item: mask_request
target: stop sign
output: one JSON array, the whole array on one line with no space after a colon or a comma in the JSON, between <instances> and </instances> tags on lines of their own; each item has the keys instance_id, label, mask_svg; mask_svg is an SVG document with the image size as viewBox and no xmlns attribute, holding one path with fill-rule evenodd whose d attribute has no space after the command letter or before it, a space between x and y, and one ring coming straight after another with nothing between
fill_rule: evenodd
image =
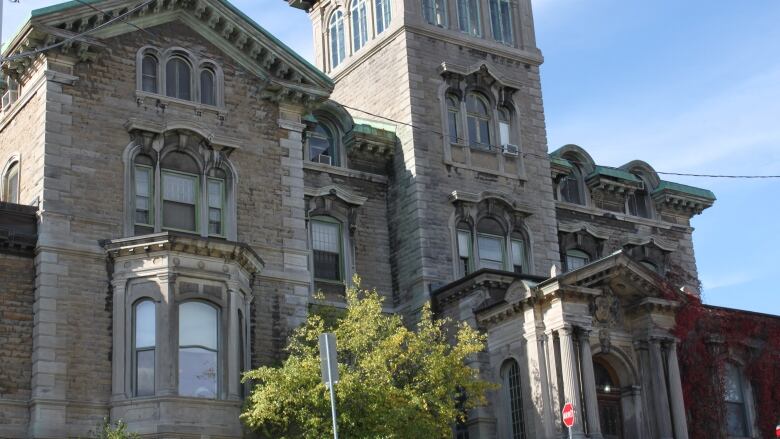
<instances>
[{"instance_id":1,"label":"stop sign","mask_svg":"<svg viewBox=\"0 0 780 439\"><path fill-rule=\"evenodd\" d=\"M776 428L776 437L779 438L780 438L780 424L778 424Z\"/></svg>"},{"instance_id":2,"label":"stop sign","mask_svg":"<svg viewBox=\"0 0 780 439\"><path fill-rule=\"evenodd\" d=\"M568 402L564 406L562 410L562 417L564 425L569 428L573 427L575 423L575 412L572 403Z\"/></svg>"}]
</instances>

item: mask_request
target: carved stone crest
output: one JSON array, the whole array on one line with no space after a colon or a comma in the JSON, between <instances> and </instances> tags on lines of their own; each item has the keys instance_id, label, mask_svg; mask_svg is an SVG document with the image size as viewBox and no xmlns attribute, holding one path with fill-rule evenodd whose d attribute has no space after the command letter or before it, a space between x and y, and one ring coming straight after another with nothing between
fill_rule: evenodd
<instances>
[{"instance_id":1,"label":"carved stone crest","mask_svg":"<svg viewBox=\"0 0 780 439\"><path fill-rule=\"evenodd\" d=\"M604 326L611 326L619 321L620 304L618 299L610 289L605 289L603 294L594 298L591 302L590 307L591 314L596 322Z\"/></svg>"}]
</instances>

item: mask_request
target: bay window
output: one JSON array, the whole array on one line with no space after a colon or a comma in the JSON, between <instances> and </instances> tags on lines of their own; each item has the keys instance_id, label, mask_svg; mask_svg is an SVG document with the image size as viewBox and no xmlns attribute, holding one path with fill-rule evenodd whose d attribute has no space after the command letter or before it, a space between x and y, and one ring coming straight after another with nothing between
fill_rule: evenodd
<instances>
[{"instance_id":1,"label":"bay window","mask_svg":"<svg viewBox=\"0 0 780 439\"><path fill-rule=\"evenodd\" d=\"M495 220L490 218L485 218L479 222L477 229L477 238L479 261L480 268L488 268L500 270L504 270L505 250L504 231L500 224Z\"/></svg>"},{"instance_id":2,"label":"bay window","mask_svg":"<svg viewBox=\"0 0 780 439\"><path fill-rule=\"evenodd\" d=\"M203 398L217 398L219 373L218 358L218 309L208 303L197 301L189 301L179 304L179 395Z\"/></svg>"}]
</instances>

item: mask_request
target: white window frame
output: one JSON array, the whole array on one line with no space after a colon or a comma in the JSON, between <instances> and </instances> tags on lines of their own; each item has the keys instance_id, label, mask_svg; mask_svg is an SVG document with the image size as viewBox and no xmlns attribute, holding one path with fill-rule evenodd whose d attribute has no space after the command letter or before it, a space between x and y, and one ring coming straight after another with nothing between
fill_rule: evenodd
<instances>
[{"instance_id":1,"label":"white window frame","mask_svg":"<svg viewBox=\"0 0 780 439\"><path fill-rule=\"evenodd\" d=\"M477 244L478 264L480 268L489 268L499 270L505 270L507 257L506 252L506 241L505 237L497 235L485 233L481 233L477 232ZM481 253L481 243L483 239L486 240L497 240L499 245L500 255L500 260L486 259ZM483 261L497 262L499 266L497 267L489 267L484 264Z\"/></svg>"},{"instance_id":2,"label":"white window frame","mask_svg":"<svg viewBox=\"0 0 780 439\"><path fill-rule=\"evenodd\" d=\"M140 397L155 396L157 389L156 381L157 369L157 357L158 353L157 344L157 304L152 298L146 297L142 297L134 302L131 307L132 311L131 344L131 369L132 395L135 397ZM153 345L137 347L138 307L145 303L150 303L153 307L153 325L155 341ZM151 394L140 395L138 387L138 352L152 351L153 355L153 389Z\"/></svg>"},{"instance_id":3,"label":"white window frame","mask_svg":"<svg viewBox=\"0 0 780 439\"><path fill-rule=\"evenodd\" d=\"M346 35L344 27L344 14L341 9L337 9L332 12L328 21L328 46L330 53L329 61L331 70L335 69L345 61L346 57Z\"/></svg>"},{"instance_id":4,"label":"white window frame","mask_svg":"<svg viewBox=\"0 0 780 439\"><path fill-rule=\"evenodd\" d=\"M161 168L161 187L159 191L160 195L161 223L162 230L167 230L178 231L188 233L199 233L202 219L200 213L200 206L202 206L200 183L201 179L199 175L169 169ZM195 200L194 209L195 221L194 230L180 229L173 227L169 227L165 226L165 216L164 212L165 194L165 187L164 180L166 175L169 175L189 178L193 183L195 194Z\"/></svg>"},{"instance_id":5,"label":"white window frame","mask_svg":"<svg viewBox=\"0 0 780 439\"><path fill-rule=\"evenodd\" d=\"M392 21L392 6L390 0L374 0L373 4L374 8L373 10L375 30L377 36L389 28Z\"/></svg>"},{"instance_id":6,"label":"white window frame","mask_svg":"<svg viewBox=\"0 0 780 439\"><path fill-rule=\"evenodd\" d=\"M310 219L310 237L312 256L312 266L311 273L315 282L322 282L342 285L346 283L347 271L347 261L345 249L347 248L345 241L343 223L337 219L331 216L322 215L318 215ZM322 251L314 248L314 228L317 223L325 224L337 227L337 239L339 247L339 251L337 255L338 266L338 273L339 279L317 278L316 271L314 251ZM323 251L332 254L332 252Z\"/></svg>"},{"instance_id":7,"label":"white window frame","mask_svg":"<svg viewBox=\"0 0 780 439\"><path fill-rule=\"evenodd\" d=\"M448 28L448 4L447 0L423 0L422 7L423 20L428 24L442 28Z\"/></svg>"},{"instance_id":8,"label":"white window frame","mask_svg":"<svg viewBox=\"0 0 780 439\"><path fill-rule=\"evenodd\" d=\"M350 28L352 48L353 53L357 52L366 45L369 39L368 7L366 4L366 0L353 0L350 9Z\"/></svg>"},{"instance_id":9,"label":"white window frame","mask_svg":"<svg viewBox=\"0 0 780 439\"><path fill-rule=\"evenodd\" d=\"M136 94L139 99L146 97L152 97L164 102L173 102L189 104L198 108L209 109L215 111L224 109L224 73L220 65L213 60L197 56L190 51L181 47L170 47L164 51L152 46L144 46L136 53ZM167 72L167 67L169 60L178 58L184 61L190 68L190 98L186 99L168 95ZM156 92L144 90L144 82L143 61L146 56L152 56L157 62ZM213 90L214 104L203 103L201 97L201 74L205 70L210 71L213 77Z\"/></svg>"},{"instance_id":10,"label":"white window frame","mask_svg":"<svg viewBox=\"0 0 780 439\"><path fill-rule=\"evenodd\" d=\"M14 154L7 161L2 171L2 175L0 181L0 201L17 204L20 204L21 196L21 162L18 154ZM11 178L14 173L16 177L16 182L12 186ZM12 199L11 192L13 189L16 196L15 200Z\"/></svg>"},{"instance_id":11,"label":"white window frame","mask_svg":"<svg viewBox=\"0 0 780 439\"><path fill-rule=\"evenodd\" d=\"M223 344L221 339L222 335L221 325L222 321L222 310L219 305L209 300L193 299L188 299L177 303L177 323L181 328L181 306L190 303L200 303L213 308L215 315L216 349L209 348L204 345L182 345L180 331L176 346L176 355L180 359L182 349L195 348L203 349L215 353L216 359L215 363L216 365L215 393L213 398L206 398L190 395L181 395L181 377L177 370L177 379L178 385L177 392L179 396L192 398L215 399L219 399L222 392L223 383L222 374L223 374L222 367Z\"/></svg>"}]
</instances>

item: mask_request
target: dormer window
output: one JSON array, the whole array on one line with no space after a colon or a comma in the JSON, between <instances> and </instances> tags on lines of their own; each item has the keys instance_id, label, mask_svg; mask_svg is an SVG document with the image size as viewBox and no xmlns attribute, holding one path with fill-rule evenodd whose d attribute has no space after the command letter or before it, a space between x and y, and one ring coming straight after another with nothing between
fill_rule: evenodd
<instances>
[{"instance_id":1,"label":"dormer window","mask_svg":"<svg viewBox=\"0 0 780 439\"><path fill-rule=\"evenodd\" d=\"M582 267L590 263L590 256L585 252L581 250L577 249L571 249L566 252L566 270L571 271Z\"/></svg>"},{"instance_id":2,"label":"dormer window","mask_svg":"<svg viewBox=\"0 0 780 439\"><path fill-rule=\"evenodd\" d=\"M583 193L582 174L579 167L575 166L571 172L562 179L559 185L560 196L563 201L574 204L585 205Z\"/></svg>"}]
</instances>

